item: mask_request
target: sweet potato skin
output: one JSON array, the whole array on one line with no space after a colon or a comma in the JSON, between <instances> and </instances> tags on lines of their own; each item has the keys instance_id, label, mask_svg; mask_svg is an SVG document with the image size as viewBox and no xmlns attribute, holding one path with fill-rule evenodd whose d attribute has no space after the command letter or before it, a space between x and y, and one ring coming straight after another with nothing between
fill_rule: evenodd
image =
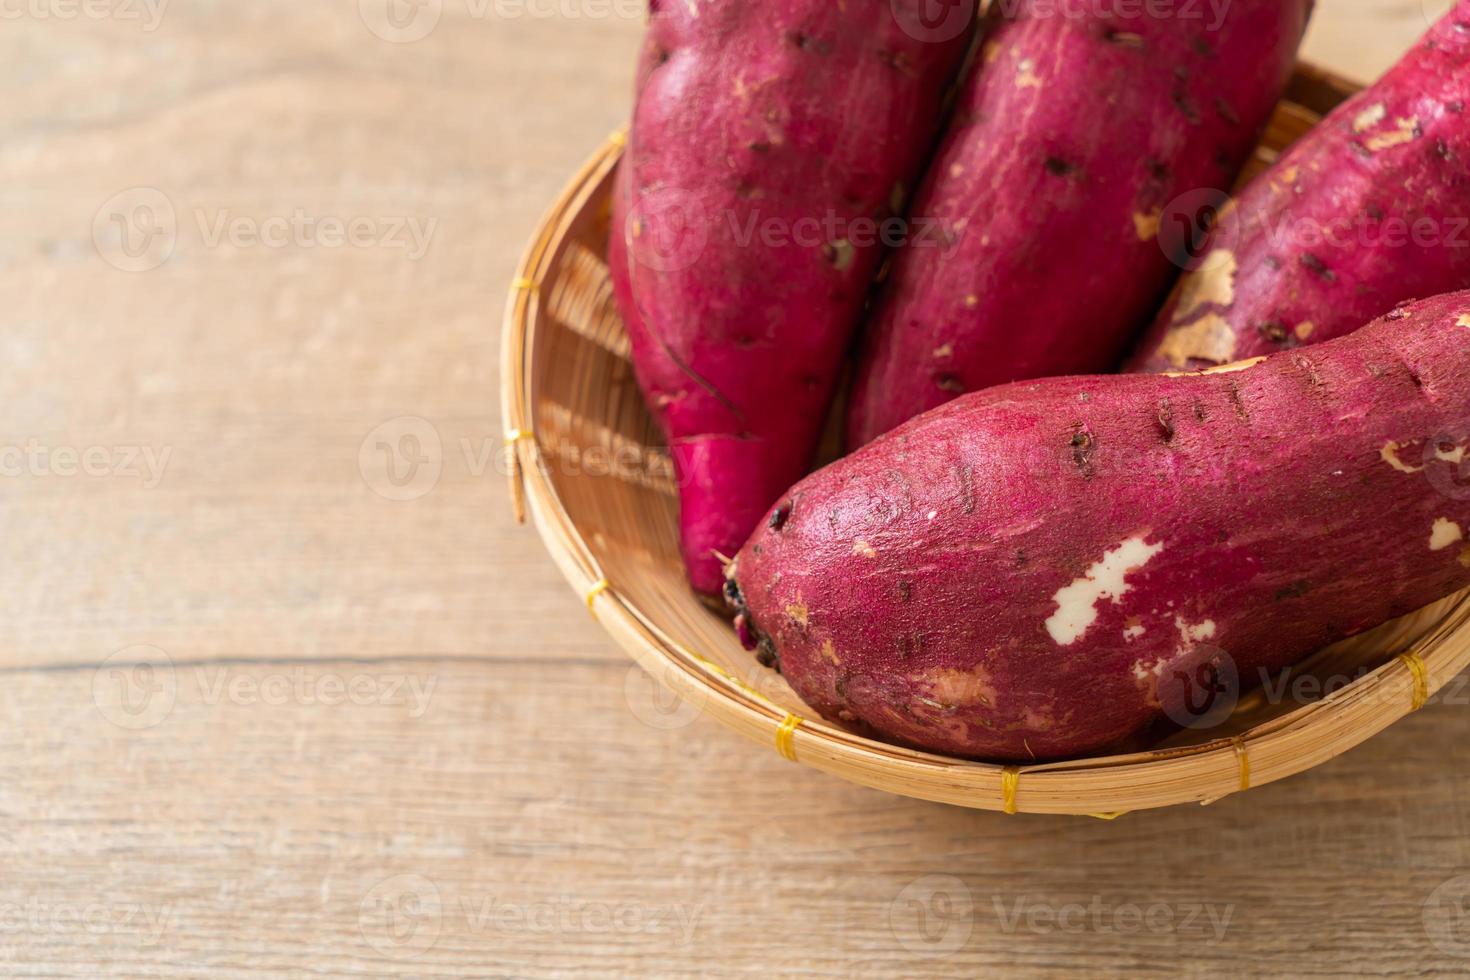
<instances>
[{"instance_id":1,"label":"sweet potato skin","mask_svg":"<svg viewBox=\"0 0 1470 980\"><path fill-rule=\"evenodd\" d=\"M867 331L848 419L848 444L855 447L962 392L1027 378L1112 370L1179 270L1156 241L1165 205L1193 188L1231 185L1287 83L1311 0L1235 0L1220 11L1218 26L1203 4L1198 18L1145 4L1132 18L1098 11L1062 16L1054 0L1021 0L1010 17L993 17L981 53L960 91L954 116L915 200L913 213L946 230L953 244L943 254L916 241L898 252Z\"/></svg>"},{"instance_id":2,"label":"sweet potato skin","mask_svg":"<svg viewBox=\"0 0 1470 980\"><path fill-rule=\"evenodd\" d=\"M966 756L1003 760L1051 759L1098 750L1167 716L1167 679L1230 661L1243 683L1470 584L1470 487L1459 480L1470 429L1470 291L1409 305L1341 340L1208 373L1047 379L976 392L920 417L796 485L738 555L727 592L742 611L737 625L760 640L798 694L825 717L900 743Z\"/></svg>"},{"instance_id":3,"label":"sweet potato skin","mask_svg":"<svg viewBox=\"0 0 1470 980\"><path fill-rule=\"evenodd\" d=\"M808 469L844 355L882 251L876 227L900 207L932 145L943 99L974 33L973 9L960 22L931 24L923 18L926 0L766 0L660 0L652 4L635 114L614 200L611 258L616 297L628 329L637 378L670 444L680 484L682 545L691 583L699 591L718 594L724 578L717 554L732 555L777 496Z\"/></svg>"},{"instance_id":4,"label":"sweet potato skin","mask_svg":"<svg viewBox=\"0 0 1470 980\"><path fill-rule=\"evenodd\" d=\"M1203 251L1126 364L1129 371L1167 371L1208 366L1329 340L1347 333L1405 300L1470 286L1470 116L1470 0L1463 0L1378 82L1337 108L1227 204Z\"/></svg>"}]
</instances>

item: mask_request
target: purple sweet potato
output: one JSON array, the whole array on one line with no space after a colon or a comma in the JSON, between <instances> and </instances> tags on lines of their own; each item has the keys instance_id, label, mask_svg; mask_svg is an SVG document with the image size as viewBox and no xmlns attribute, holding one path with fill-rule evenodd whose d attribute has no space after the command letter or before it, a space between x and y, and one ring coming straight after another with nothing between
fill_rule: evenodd
<instances>
[{"instance_id":1,"label":"purple sweet potato","mask_svg":"<svg viewBox=\"0 0 1470 980\"><path fill-rule=\"evenodd\" d=\"M943 229L944 251L929 247L937 236L917 236L898 253L868 330L848 417L848 443L854 447L960 394L1017 379L1112 370L1178 270L1156 240L1165 207L1183 193L1202 186L1229 186L1253 149L1289 77L1311 0L1235 0L1222 7L1144 5L1135 16L1067 10L1053 0L1019 0L988 34L970 77L962 84L953 121L915 199L913 222Z\"/></svg>"},{"instance_id":2,"label":"purple sweet potato","mask_svg":"<svg viewBox=\"0 0 1470 980\"><path fill-rule=\"evenodd\" d=\"M825 717L897 742L963 756L1019 760L1065 757L1109 746L1185 709L1177 678L1230 672L1244 684L1334 641L1400 616L1470 584L1470 489L1459 473L1470 442L1470 291L1405 306L1338 342L1192 374L1099 376L1024 382L971 394L916 419L796 485L738 555L726 588L745 636L756 638L799 695Z\"/></svg>"},{"instance_id":3,"label":"purple sweet potato","mask_svg":"<svg viewBox=\"0 0 1470 980\"><path fill-rule=\"evenodd\" d=\"M1131 371L1170 371L1243 359L1342 336L1406 299L1470 287L1470 167L1470 0L1463 0L1378 82L1340 106L1225 205L1198 258L1128 363Z\"/></svg>"},{"instance_id":4,"label":"purple sweet potato","mask_svg":"<svg viewBox=\"0 0 1470 980\"><path fill-rule=\"evenodd\" d=\"M885 225L916 180L939 127L943 100L974 33L974 9L961 4L934 20L927 0L655 0L641 64L637 105L614 204L612 270L640 386L667 436L680 483L682 548L692 585L715 595L724 581L718 554L732 555L779 494L808 470L844 355L882 252Z\"/></svg>"}]
</instances>

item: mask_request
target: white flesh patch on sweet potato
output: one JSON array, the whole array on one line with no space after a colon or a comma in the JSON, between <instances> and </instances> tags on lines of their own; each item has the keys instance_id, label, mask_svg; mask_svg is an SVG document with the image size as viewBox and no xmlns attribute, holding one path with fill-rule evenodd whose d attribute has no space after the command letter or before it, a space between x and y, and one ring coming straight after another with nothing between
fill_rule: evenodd
<instances>
[{"instance_id":1,"label":"white flesh patch on sweet potato","mask_svg":"<svg viewBox=\"0 0 1470 980\"><path fill-rule=\"evenodd\" d=\"M1265 355L1213 366L1196 371L1182 372L1164 372L1164 377L1188 377L1192 376L1238 372L1243 371L1263 362L1267 359Z\"/></svg>"},{"instance_id":2,"label":"white flesh patch on sweet potato","mask_svg":"<svg viewBox=\"0 0 1470 980\"><path fill-rule=\"evenodd\" d=\"M1396 442L1391 440L1384 445L1380 451L1381 458L1397 471L1409 474L1415 474L1423 471L1423 466L1414 467L1405 463L1399 459L1397 453L1401 446Z\"/></svg>"},{"instance_id":3,"label":"white flesh patch on sweet potato","mask_svg":"<svg viewBox=\"0 0 1470 980\"><path fill-rule=\"evenodd\" d=\"M1186 275L1181 284L1179 303L1173 318L1176 323L1190 320L1195 312L1203 306L1210 305L1229 307L1233 302L1238 263L1235 254L1227 249L1216 249L1207 255L1200 266Z\"/></svg>"},{"instance_id":4,"label":"white flesh patch on sweet potato","mask_svg":"<svg viewBox=\"0 0 1470 980\"><path fill-rule=\"evenodd\" d=\"M1431 551L1438 551L1464 539L1464 533L1459 524L1446 518L1440 518L1435 521L1431 531L1429 546Z\"/></svg>"},{"instance_id":5,"label":"white flesh patch on sweet potato","mask_svg":"<svg viewBox=\"0 0 1470 980\"><path fill-rule=\"evenodd\" d=\"M909 680L921 683L927 681L928 691L931 698L944 708L978 704L993 708L997 698L997 693L989 673L982 667L978 665L965 670L945 668L937 669L927 676L914 677Z\"/></svg>"},{"instance_id":6,"label":"white flesh patch on sweet potato","mask_svg":"<svg viewBox=\"0 0 1470 980\"><path fill-rule=\"evenodd\" d=\"M1141 241L1149 241L1155 238L1158 232L1163 209L1156 207L1148 212L1134 212L1132 216L1137 238Z\"/></svg>"},{"instance_id":7,"label":"white flesh patch on sweet potato","mask_svg":"<svg viewBox=\"0 0 1470 980\"><path fill-rule=\"evenodd\" d=\"M1465 314L1461 314L1457 317L1456 324L1457 326L1470 327L1470 313Z\"/></svg>"},{"instance_id":8,"label":"white flesh patch on sweet potato","mask_svg":"<svg viewBox=\"0 0 1470 980\"><path fill-rule=\"evenodd\" d=\"M1236 333L1227 321L1218 314L1209 313L1190 325L1173 328L1160 345L1160 352L1175 368L1184 368L1192 358L1224 363L1233 361L1237 342Z\"/></svg>"},{"instance_id":9,"label":"white flesh patch on sweet potato","mask_svg":"<svg viewBox=\"0 0 1470 980\"><path fill-rule=\"evenodd\" d=\"M1150 544L1140 535L1126 540L1105 554L1101 560L1090 567L1082 577L1063 587L1055 594L1056 612L1046 620L1045 626L1052 639L1059 645L1068 646L1085 634L1098 618L1097 603L1106 598L1116 602L1131 588L1126 581L1126 575L1141 568L1165 547L1162 543Z\"/></svg>"},{"instance_id":10,"label":"white flesh patch on sweet potato","mask_svg":"<svg viewBox=\"0 0 1470 980\"><path fill-rule=\"evenodd\" d=\"M1353 132L1360 134L1376 125L1386 117L1386 106L1382 102L1371 105L1357 114L1353 121Z\"/></svg>"},{"instance_id":11,"label":"white flesh patch on sweet potato","mask_svg":"<svg viewBox=\"0 0 1470 980\"><path fill-rule=\"evenodd\" d=\"M1020 61L1017 66L1017 75L1016 86L1020 88L1033 87L1040 88L1042 84L1041 78L1034 73L1035 63L1033 59L1027 58Z\"/></svg>"},{"instance_id":12,"label":"white flesh patch on sweet potato","mask_svg":"<svg viewBox=\"0 0 1470 980\"><path fill-rule=\"evenodd\" d=\"M1191 625L1182 617L1175 617L1175 625L1180 634L1182 642L1179 652L1187 652L1195 644L1204 640L1214 638L1216 631L1215 621L1207 619L1200 623Z\"/></svg>"},{"instance_id":13,"label":"white flesh patch on sweet potato","mask_svg":"<svg viewBox=\"0 0 1470 980\"><path fill-rule=\"evenodd\" d=\"M854 540L852 554L873 559L877 554L876 550L865 540L860 538Z\"/></svg>"},{"instance_id":14,"label":"white flesh patch on sweet potato","mask_svg":"<svg viewBox=\"0 0 1470 980\"><path fill-rule=\"evenodd\" d=\"M1294 332L1297 338L1302 341L1306 341L1312 334L1315 330L1315 324L1309 320L1299 324L1294 328Z\"/></svg>"},{"instance_id":15,"label":"white flesh patch on sweet potato","mask_svg":"<svg viewBox=\"0 0 1470 980\"><path fill-rule=\"evenodd\" d=\"M1372 153L1411 141L1416 138L1419 124L1417 117L1401 117L1396 120L1396 128L1388 132L1372 137L1364 142L1365 147Z\"/></svg>"}]
</instances>

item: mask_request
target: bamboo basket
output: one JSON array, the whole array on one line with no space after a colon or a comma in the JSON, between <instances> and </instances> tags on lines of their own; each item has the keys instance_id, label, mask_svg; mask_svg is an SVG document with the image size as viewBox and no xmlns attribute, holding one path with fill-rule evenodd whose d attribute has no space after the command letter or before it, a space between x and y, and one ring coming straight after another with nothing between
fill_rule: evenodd
<instances>
[{"instance_id":1,"label":"bamboo basket","mask_svg":"<svg viewBox=\"0 0 1470 980\"><path fill-rule=\"evenodd\" d=\"M624 330L612 300L605 259L612 177L622 152L623 135L615 132L584 166L543 219L520 265L508 302L503 339L502 398L513 505L520 522L529 513L557 565L611 636L660 682L722 723L789 759L887 792L981 809L1114 817L1128 811L1191 802L1204 803L1308 769L1344 752L1417 708L1470 661L1470 590L1325 650L1292 669L1290 677L1331 688L1333 679L1355 678L1313 701L1246 694L1225 722L1202 734L1187 730L1143 751L1023 766L984 764L901 748L861 737L816 719L776 673L759 667L738 642L726 618L701 603L686 586L678 549L677 496L670 462L633 378ZM1357 87L1320 70L1301 66L1268 128L1250 169L1257 172Z\"/></svg>"}]
</instances>

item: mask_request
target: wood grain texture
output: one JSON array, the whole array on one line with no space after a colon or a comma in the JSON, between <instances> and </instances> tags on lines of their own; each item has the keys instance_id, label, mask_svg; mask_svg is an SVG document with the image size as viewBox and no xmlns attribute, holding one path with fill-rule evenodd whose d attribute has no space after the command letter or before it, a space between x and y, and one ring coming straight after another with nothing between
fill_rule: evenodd
<instances>
[{"instance_id":1,"label":"wood grain texture","mask_svg":"<svg viewBox=\"0 0 1470 980\"><path fill-rule=\"evenodd\" d=\"M810 975L1221 976L1462 975L1470 965L1469 708L1449 695L1330 766L1208 807L1133 814L1114 821L1007 817L928 805L849 786L763 752L666 698L607 641L545 557L534 532L513 526L497 462L496 331L505 288L521 244L568 174L625 114L642 15L616 0L444 0L398 10L440 18L423 40L397 44L376 0L180 0L84 8L42 1L6 6L0 72L13 96L0 105L1 503L6 559L0 579L0 704L10 737L0 747L0 970L6 976L306 976ZM1372 78L1426 26L1419 0L1324 0L1306 55L1356 78ZM356 224L359 244L336 244L321 218Z\"/></svg>"}]
</instances>

